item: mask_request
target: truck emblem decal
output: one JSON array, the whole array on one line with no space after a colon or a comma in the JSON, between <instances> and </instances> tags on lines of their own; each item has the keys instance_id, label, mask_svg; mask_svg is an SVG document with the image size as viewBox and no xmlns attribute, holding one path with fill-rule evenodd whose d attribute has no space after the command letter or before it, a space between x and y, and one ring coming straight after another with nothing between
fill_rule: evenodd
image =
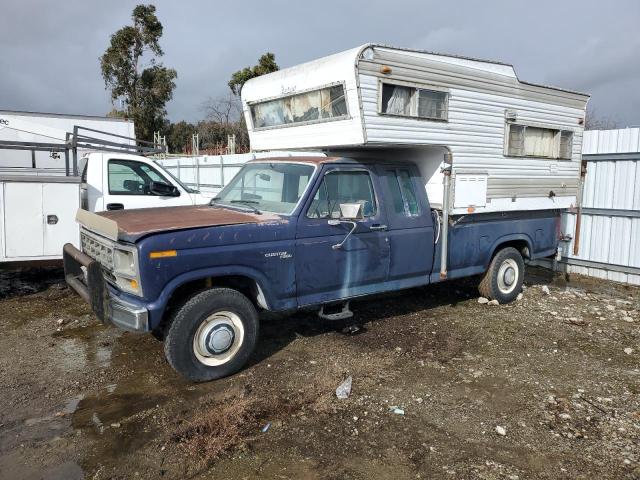
<instances>
[{"instance_id":1,"label":"truck emblem decal","mask_svg":"<svg viewBox=\"0 0 640 480\"><path fill-rule=\"evenodd\" d=\"M267 253L265 254L265 258L278 257L281 259L287 259L292 257L292 254L289 253L285 251L280 251L282 252L273 252Z\"/></svg>"}]
</instances>

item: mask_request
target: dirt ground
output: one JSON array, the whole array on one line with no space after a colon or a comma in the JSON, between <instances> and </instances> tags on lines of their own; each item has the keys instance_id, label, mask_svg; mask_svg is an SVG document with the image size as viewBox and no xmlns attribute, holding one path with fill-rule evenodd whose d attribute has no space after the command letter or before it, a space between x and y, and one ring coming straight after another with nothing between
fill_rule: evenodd
<instances>
[{"instance_id":1,"label":"dirt ground","mask_svg":"<svg viewBox=\"0 0 640 480\"><path fill-rule=\"evenodd\" d=\"M340 325L321 321L312 313L263 320L260 345L249 367L233 377L205 384L189 384L172 371L164 359L162 344L148 335L129 334L97 324L88 307L63 285L60 270L52 269L26 273L0 273L0 479L212 478L338 479L471 478L484 479L565 478L640 478L640 290L581 278L553 277L543 270L529 271L522 298L510 306L479 304L473 282L452 282L354 304L355 319ZM335 388L350 375L354 381L348 399L336 399ZM341 331L351 323L355 332Z\"/></svg>"}]
</instances>

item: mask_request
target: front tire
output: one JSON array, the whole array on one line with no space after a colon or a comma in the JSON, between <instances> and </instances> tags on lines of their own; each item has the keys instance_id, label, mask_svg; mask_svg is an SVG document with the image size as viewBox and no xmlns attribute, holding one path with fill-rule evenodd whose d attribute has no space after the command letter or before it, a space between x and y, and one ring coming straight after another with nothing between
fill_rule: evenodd
<instances>
[{"instance_id":1,"label":"front tire","mask_svg":"<svg viewBox=\"0 0 640 480\"><path fill-rule=\"evenodd\" d=\"M166 359L176 371L191 381L202 382L222 378L237 372L244 366L254 349L257 342L259 321L256 309L250 300L238 291L226 288L215 288L196 294L177 311L166 333L164 346Z\"/></svg>"},{"instance_id":2,"label":"front tire","mask_svg":"<svg viewBox=\"0 0 640 480\"><path fill-rule=\"evenodd\" d=\"M524 261L519 251L512 247L508 247L499 251L493 258L487 271L484 275L478 287L480 294L485 297L496 300L501 304L510 303L516 299L521 290L524 278Z\"/></svg>"}]
</instances>

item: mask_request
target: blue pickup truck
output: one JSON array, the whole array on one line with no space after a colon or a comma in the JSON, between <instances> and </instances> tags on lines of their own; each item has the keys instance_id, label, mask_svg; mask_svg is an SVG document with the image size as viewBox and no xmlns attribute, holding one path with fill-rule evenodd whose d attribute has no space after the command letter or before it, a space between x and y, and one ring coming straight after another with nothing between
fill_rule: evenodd
<instances>
[{"instance_id":1,"label":"blue pickup truck","mask_svg":"<svg viewBox=\"0 0 640 480\"><path fill-rule=\"evenodd\" d=\"M480 294L504 304L515 300L522 287L525 260L554 255L558 247L560 212L556 210L479 214L447 218L448 228L444 230L441 214L430 206L420 174L413 164L334 157L298 157L259 159L248 163L209 205L104 212L100 214L78 211L81 227L81 251L68 243L64 248L65 277L69 285L88 301L101 321L127 330L149 332L163 340L166 357L173 369L192 381L208 381L235 373L247 362L258 340L260 310L281 312L315 308L323 319L341 319L350 316L349 300L363 296L409 288L456 278L478 275ZM441 269L442 249L437 246L447 240L446 272Z\"/></svg>"}]
</instances>

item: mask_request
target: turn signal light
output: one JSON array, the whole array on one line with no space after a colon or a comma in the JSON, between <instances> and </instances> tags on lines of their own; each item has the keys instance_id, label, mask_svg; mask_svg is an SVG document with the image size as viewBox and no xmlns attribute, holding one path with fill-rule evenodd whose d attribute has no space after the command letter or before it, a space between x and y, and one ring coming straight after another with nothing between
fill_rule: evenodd
<instances>
[{"instance_id":1,"label":"turn signal light","mask_svg":"<svg viewBox=\"0 0 640 480\"><path fill-rule=\"evenodd\" d=\"M149 257L152 259L162 258L169 257L173 257L177 256L177 251L175 250L166 250L164 251L158 251L150 252Z\"/></svg>"},{"instance_id":2,"label":"turn signal light","mask_svg":"<svg viewBox=\"0 0 640 480\"><path fill-rule=\"evenodd\" d=\"M134 291L137 291L139 289L139 285L137 281L138 280L133 279L131 280L129 280L130 286Z\"/></svg>"}]
</instances>

